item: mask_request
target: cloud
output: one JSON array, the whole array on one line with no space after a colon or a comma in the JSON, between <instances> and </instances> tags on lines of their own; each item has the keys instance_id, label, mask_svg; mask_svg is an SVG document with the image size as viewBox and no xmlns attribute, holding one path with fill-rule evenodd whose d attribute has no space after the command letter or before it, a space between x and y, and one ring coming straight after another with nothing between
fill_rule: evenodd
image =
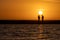
<instances>
[{"instance_id":1,"label":"cloud","mask_svg":"<svg viewBox=\"0 0 60 40\"><path fill-rule=\"evenodd\" d=\"M60 0L0 0L0 2L14 2L25 3L41 3L39 2L46 3L60 3Z\"/></svg>"},{"instance_id":2,"label":"cloud","mask_svg":"<svg viewBox=\"0 0 60 40\"><path fill-rule=\"evenodd\" d=\"M44 1L55 2L60 2L60 0L46 0Z\"/></svg>"}]
</instances>

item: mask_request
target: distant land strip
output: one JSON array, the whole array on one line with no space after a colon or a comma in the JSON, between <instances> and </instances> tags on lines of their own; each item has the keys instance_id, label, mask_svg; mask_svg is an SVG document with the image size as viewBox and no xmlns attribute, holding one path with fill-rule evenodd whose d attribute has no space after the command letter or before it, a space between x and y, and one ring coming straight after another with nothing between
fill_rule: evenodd
<instances>
[{"instance_id":1,"label":"distant land strip","mask_svg":"<svg viewBox=\"0 0 60 40\"><path fill-rule=\"evenodd\" d=\"M60 24L60 20L46 20L42 22L43 21L33 20L0 20L0 24Z\"/></svg>"}]
</instances>

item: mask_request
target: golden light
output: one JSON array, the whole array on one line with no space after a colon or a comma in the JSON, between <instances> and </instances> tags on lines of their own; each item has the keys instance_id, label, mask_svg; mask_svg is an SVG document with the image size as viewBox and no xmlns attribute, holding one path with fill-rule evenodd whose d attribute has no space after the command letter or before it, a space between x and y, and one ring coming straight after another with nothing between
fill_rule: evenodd
<instances>
[{"instance_id":1,"label":"golden light","mask_svg":"<svg viewBox=\"0 0 60 40\"><path fill-rule=\"evenodd\" d=\"M38 14L41 15L44 13L41 11L39 11Z\"/></svg>"}]
</instances>

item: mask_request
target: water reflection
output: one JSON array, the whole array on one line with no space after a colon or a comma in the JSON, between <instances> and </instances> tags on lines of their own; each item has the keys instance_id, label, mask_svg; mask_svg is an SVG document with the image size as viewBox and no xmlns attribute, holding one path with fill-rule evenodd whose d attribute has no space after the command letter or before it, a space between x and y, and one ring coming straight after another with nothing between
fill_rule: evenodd
<instances>
[{"instance_id":1,"label":"water reflection","mask_svg":"<svg viewBox=\"0 0 60 40\"><path fill-rule=\"evenodd\" d=\"M60 40L60 33L59 30L60 32L59 28L60 30L59 26L60 28L59 24L41 24L37 27L39 27L38 40Z\"/></svg>"},{"instance_id":2,"label":"water reflection","mask_svg":"<svg viewBox=\"0 0 60 40\"><path fill-rule=\"evenodd\" d=\"M45 25L41 24L37 27L39 27L38 39L39 40L44 40L42 39L47 40L47 34L45 34L45 31L44 26Z\"/></svg>"},{"instance_id":3,"label":"water reflection","mask_svg":"<svg viewBox=\"0 0 60 40\"><path fill-rule=\"evenodd\" d=\"M42 34L44 30L43 29L43 25L41 24L42 25L38 25L39 30L38 37L39 39L43 38L43 34Z\"/></svg>"},{"instance_id":4,"label":"water reflection","mask_svg":"<svg viewBox=\"0 0 60 40\"><path fill-rule=\"evenodd\" d=\"M6 40L4 39L9 40L7 39L11 40L9 39L16 40L60 40L60 24L0 24L0 39L2 39Z\"/></svg>"}]
</instances>

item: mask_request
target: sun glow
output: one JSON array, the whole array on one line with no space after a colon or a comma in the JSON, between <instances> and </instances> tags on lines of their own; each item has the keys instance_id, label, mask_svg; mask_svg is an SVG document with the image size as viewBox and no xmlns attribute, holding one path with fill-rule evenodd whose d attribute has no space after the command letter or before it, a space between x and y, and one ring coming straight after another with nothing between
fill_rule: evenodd
<instances>
[{"instance_id":1,"label":"sun glow","mask_svg":"<svg viewBox=\"0 0 60 40\"><path fill-rule=\"evenodd\" d=\"M39 11L38 14L41 15L44 13L41 11Z\"/></svg>"}]
</instances>

